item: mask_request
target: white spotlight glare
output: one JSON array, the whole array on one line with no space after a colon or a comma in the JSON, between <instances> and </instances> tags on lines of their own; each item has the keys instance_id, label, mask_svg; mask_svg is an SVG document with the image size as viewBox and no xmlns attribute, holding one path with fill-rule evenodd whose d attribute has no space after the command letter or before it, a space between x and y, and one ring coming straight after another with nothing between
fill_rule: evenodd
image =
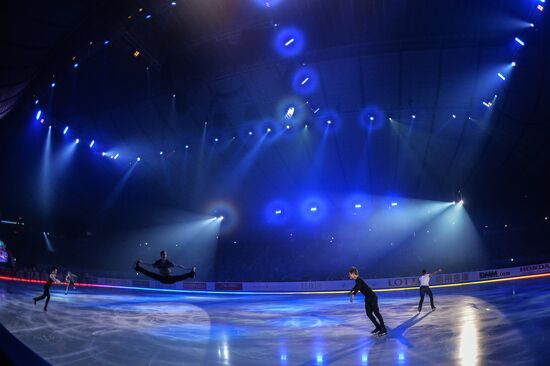
<instances>
[{"instance_id":1,"label":"white spotlight glare","mask_svg":"<svg viewBox=\"0 0 550 366\"><path fill-rule=\"evenodd\" d=\"M315 207L311 207L310 210L312 212L316 212L317 211L317 207L313 206Z\"/></svg>"},{"instance_id":2,"label":"white spotlight glare","mask_svg":"<svg viewBox=\"0 0 550 366\"><path fill-rule=\"evenodd\" d=\"M283 45L288 46L294 42L295 40L296 39L292 38L290 39L286 42L285 43L285 44Z\"/></svg>"},{"instance_id":3,"label":"white spotlight glare","mask_svg":"<svg viewBox=\"0 0 550 366\"><path fill-rule=\"evenodd\" d=\"M66 126L63 131L64 136L66 133L67 135L67 133L69 129L69 128L70 127Z\"/></svg>"},{"instance_id":4,"label":"white spotlight glare","mask_svg":"<svg viewBox=\"0 0 550 366\"><path fill-rule=\"evenodd\" d=\"M360 208L363 206L360 204L355 204L354 207L356 208Z\"/></svg>"},{"instance_id":5,"label":"white spotlight glare","mask_svg":"<svg viewBox=\"0 0 550 366\"><path fill-rule=\"evenodd\" d=\"M456 115L454 113L452 116L453 119L456 119Z\"/></svg>"},{"instance_id":6,"label":"white spotlight glare","mask_svg":"<svg viewBox=\"0 0 550 366\"><path fill-rule=\"evenodd\" d=\"M519 38L517 37L515 37L515 40L519 45L524 46L525 46L525 42Z\"/></svg>"},{"instance_id":7,"label":"white spotlight glare","mask_svg":"<svg viewBox=\"0 0 550 366\"><path fill-rule=\"evenodd\" d=\"M394 207L398 206L398 203L396 202L391 202L391 206Z\"/></svg>"},{"instance_id":8,"label":"white spotlight glare","mask_svg":"<svg viewBox=\"0 0 550 366\"><path fill-rule=\"evenodd\" d=\"M80 141L78 137L75 141L75 142L77 145Z\"/></svg>"},{"instance_id":9,"label":"white spotlight glare","mask_svg":"<svg viewBox=\"0 0 550 366\"><path fill-rule=\"evenodd\" d=\"M94 146L95 142L95 140L92 140L89 145L90 149L91 148Z\"/></svg>"},{"instance_id":10,"label":"white spotlight glare","mask_svg":"<svg viewBox=\"0 0 550 366\"><path fill-rule=\"evenodd\" d=\"M119 156L118 152L117 154L112 158L116 160Z\"/></svg>"},{"instance_id":11,"label":"white spotlight glare","mask_svg":"<svg viewBox=\"0 0 550 366\"><path fill-rule=\"evenodd\" d=\"M162 156L163 155L163 151L160 151L159 154L160 155Z\"/></svg>"},{"instance_id":12,"label":"white spotlight glare","mask_svg":"<svg viewBox=\"0 0 550 366\"><path fill-rule=\"evenodd\" d=\"M282 210L279 209L275 211L275 214L278 215L282 214Z\"/></svg>"},{"instance_id":13,"label":"white spotlight glare","mask_svg":"<svg viewBox=\"0 0 550 366\"><path fill-rule=\"evenodd\" d=\"M102 156L106 156L106 152L102 152Z\"/></svg>"},{"instance_id":14,"label":"white spotlight glare","mask_svg":"<svg viewBox=\"0 0 550 366\"><path fill-rule=\"evenodd\" d=\"M136 161L137 160L138 163L141 159L140 158L140 157L137 157Z\"/></svg>"},{"instance_id":15,"label":"white spotlight glare","mask_svg":"<svg viewBox=\"0 0 550 366\"><path fill-rule=\"evenodd\" d=\"M267 131L268 133L271 132L271 128L267 128Z\"/></svg>"},{"instance_id":16,"label":"white spotlight glare","mask_svg":"<svg viewBox=\"0 0 550 366\"><path fill-rule=\"evenodd\" d=\"M416 117L416 115L413 114L412 117L414 120Z\"/></svg>"},{"instance_id":17,"label":"white spotlight glare","mask_svg":"<svg viewBox=\"0 0 550 366\"><path fill-rule=\"evenodd\" d=\"M512 63L511 61L511 66L514 67L516 66L516 62L514 60Z\"/></svg>"},{"instance_id":18,"label":"white spotlight glare","mask_svg":"<svg viewBox=\"0 0 550 366\"><path fill-rule=\"evenodd\" d=\"M497 73L497 74L502 80L506 80L505 75L504 77L501 73Z\"/></svg>"}]
</instances>

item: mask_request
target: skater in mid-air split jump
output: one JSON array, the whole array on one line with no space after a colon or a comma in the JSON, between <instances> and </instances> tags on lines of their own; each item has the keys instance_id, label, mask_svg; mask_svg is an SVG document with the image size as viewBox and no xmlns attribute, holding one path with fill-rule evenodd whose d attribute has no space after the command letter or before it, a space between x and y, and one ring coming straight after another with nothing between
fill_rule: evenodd
<instances>
[{"instance_id":1,"label":"skater in mid-air split jump","mask_svg":"<svg viewBox=\"0 0 550 366\"><path fill-rule=\"evenodd\" d=\"M141 273L147 276L164 284L172 284L190 278L195 278L196 272L196 267L194 267L187 273L180 275L172 275L172 268L177 267L185 270L190 269L179 265L177 265L167 259L167 252L163 250L160 253L160 259L159 259L153 263L144 263L140 260L137 261L134 268L136 271ZM152 272L142 267L142 264L150 265L154 268L158 269L159 273Z\"/></svg>"},{"instance_id":2,"label":"skater in mid-air split jump","mask_svg":"<svg viewBox=\"0 0 550 366\"><path fill-rule=\"evenodd\" d=\"M351 267L348 272L348 275L350 279L355 281L355 285L350 292L350 302L353 302L355 296L359 291L364 295L365 301L365 309L367 317L370 319L375 326L375 329L370 333L381 336L387 334L387 332L382 315L380 313L378 303L378 297L374 292L359 275L358 269L355 267Z\"/></svg>"}]
</instances>

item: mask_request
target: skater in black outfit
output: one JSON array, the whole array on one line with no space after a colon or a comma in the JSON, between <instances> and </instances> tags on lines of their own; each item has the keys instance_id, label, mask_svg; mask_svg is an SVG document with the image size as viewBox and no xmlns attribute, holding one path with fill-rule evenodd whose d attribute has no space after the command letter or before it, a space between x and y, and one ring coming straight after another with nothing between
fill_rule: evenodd
<instances>
[{"instance_id":1,"label":"skater in black outfit","mask_svg":"<svg viewBox=\"0 0 550 366\"><path fill-rule=\"evenodd\" d=\"M432 273L428 273L424 268L422 271L422 276L419 277L420 286L419 291L420 289L420 301L418 307L418 312L421 312L425 294L429 294L428 295L430 299L430 304L433 311L437 308L434 305L433 296L432 292L429 286L430 278L434 275L442 271L442 268Z\"/></svg>"},{"instance_id":2,"label":"skater in black outfit","mask_svg":"<svg viewBox=\"0 0 550 366\"><path fill-rule=\"evenodd\" d=\"M383 318L379 311L378 302L378 297L359 275L357 267L351 267L348 272L349 278L355 281L355 285L350 292L350 302L353 302L355 296L359 291L365 296L365 309L367 317L370 319L375 326L375 329L370 333L378 335L386 335L387 333Z\"/></svg>"},{"instance_id":3,"label":"skater in black outfit","mask_svg":"<svg viewBox=\"0 0 550 366\"><path fill-rule=\"evenodd\" d=\"M177 275L175 276L171 274L172 268L176 267L184 269L189 269L180 265L176 265L172 262L167 259L167 252L163 250L160 253L160 259L151 264L143 263L151 266L159 270L159 274L147 270L141 267L142 261L138 260L134 268L137 271L143 274L164 284L172 284L190 278L195 278L196 271L196 267L193 267L190 272L182 275Z\"/></svg>"},{"instance_id":4,"label":"skater in black outfit","mask_svg":"<svg viewBox=\"0 0 550 366\"><path fill-rule=\"evenodd\" d=\"M47 307L49 303L50 299L50 294L49 290L51 286L54 282L57 284L61 284L61 280L60 282L56 277L57 271L58 271L57 267L53 267L47 281L44 285L44 290L42 295L38 297L33 298L34 303L36 306L37 301L41 300L46 299L45 305L44 307L44 311L47 311Z\"/></svg>"}]
</instances>

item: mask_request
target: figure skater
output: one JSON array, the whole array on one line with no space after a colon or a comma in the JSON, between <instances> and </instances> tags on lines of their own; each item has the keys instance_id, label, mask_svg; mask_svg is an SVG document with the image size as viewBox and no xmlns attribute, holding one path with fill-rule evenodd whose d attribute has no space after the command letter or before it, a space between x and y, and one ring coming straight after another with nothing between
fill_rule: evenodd
<instances>
[{"instance_id":1,"label":"figure skater","mask_svg":"<svg viewBox=\"0 0 550 366\"><path fill-rule=\"evenodd\" d=\"M42 295L38 297L33 298L34 303L36 306L37 301L39 301L43 299L46 299L44 309L44 311L47 311L47 307L49 303L50 299L50 294L49 290L51 286L54 282L57 284L63 284L56 277L58 271L57 267L53 267L49 276L48 279L44 285L44 290Z\"/></svg>"},{"instance_id":2,"label":"figure skater","mask_svg":"<svg viewBox=\"0 0 550 366\"><path fill-rule=\"evenodd\" d=\"M367 317L371 320L375 327L371 334L383 336L387 334L387 332L382 315L380 314L378 304L378 297L373 291L359 275L358 269L355 267L351 267L348 272L349 278L355 281L355 285L350 292L350 302L353 303L354 297L359 291L365 296L365 309Z\"/></svg>"},{"instance_id":3,"label":"figure skater","mask_svg":"<svg viewBox=\"0 0 550 366\"><path fill-rule=\"evenodd\" d=\"M422 271L422 276L419 277L420 285L419 292L420 290L420 301L418 307L418 312L421 312L425 294L427 293L430 299L431 310L435 310L436 308L434 305L433 296L432 292L429 286L431 276L435 275L443 270L439 269L432 273L428 273L424 268Z\"/></svg>"},{"instance_id":4,"label":"figure skater","mask_svg":"<svg viewBox=\"0 0 550 366\"><path fill-rule=\"evenodd\" d=\"M75 281L77 277L76 275L70 272L68 272L65 278L65 282L67 282L67 286L66 288L65 295L67 295L70 286L71 287L72 285L73 290L76 290Z\"/></svg>"},{"instance_id":5,"label":"figure skater","mask_svg":"<svg viewBox=\"0 0 550 366\"><path fill-rule=\"evenodd\" d=\"M185 270L190 269L179 265L175 265L174 263L167 259L167 252L163 250L160 253L160 259L151 264L143 263L159 270L159 274L149 271L141 267L142 261L138 260L134 268L136 271L141 273L147 276L164 284L172 284L190 278L195 278L196 272L196 267L193 267L190 272L182 275L177 275L175 276L171 274L171 269L175 267L181 268Z\"/></svg>"}]
</instances>

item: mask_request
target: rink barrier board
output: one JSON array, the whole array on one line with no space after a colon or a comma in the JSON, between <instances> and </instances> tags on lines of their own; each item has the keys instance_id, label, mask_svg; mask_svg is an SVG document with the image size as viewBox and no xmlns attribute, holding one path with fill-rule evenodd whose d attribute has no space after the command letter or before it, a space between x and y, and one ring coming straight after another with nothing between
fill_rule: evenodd
<instances>
[{"instance_id":1,"label":"rink barrier board","mask_svg":"<svg viewBox=\"0 0 550 366\"><path fill-rule=\"evenodd\" d=\"M349 280L337 281L280 282L182 282L171 285L164 285L148 279L124 279L96 277L90 279L89 283L81 283L77 286L86 287L115 288L141 290L153 290L171 292L183 292L233 294L335 294L348 292L353 286L353 281ZM490 283L550 276L550 263L544 263L531 265L469 272L442 274L432 276L430 284L432 288L441 288ZM364 279L376 292L412 290L417 289L419 285L419 280L418 276L376 279ZM12 277L0 276L0 280L10 280L31 283L45 283L45 281L37 280L20 279Z\"/></svg>"}]
</instances>

